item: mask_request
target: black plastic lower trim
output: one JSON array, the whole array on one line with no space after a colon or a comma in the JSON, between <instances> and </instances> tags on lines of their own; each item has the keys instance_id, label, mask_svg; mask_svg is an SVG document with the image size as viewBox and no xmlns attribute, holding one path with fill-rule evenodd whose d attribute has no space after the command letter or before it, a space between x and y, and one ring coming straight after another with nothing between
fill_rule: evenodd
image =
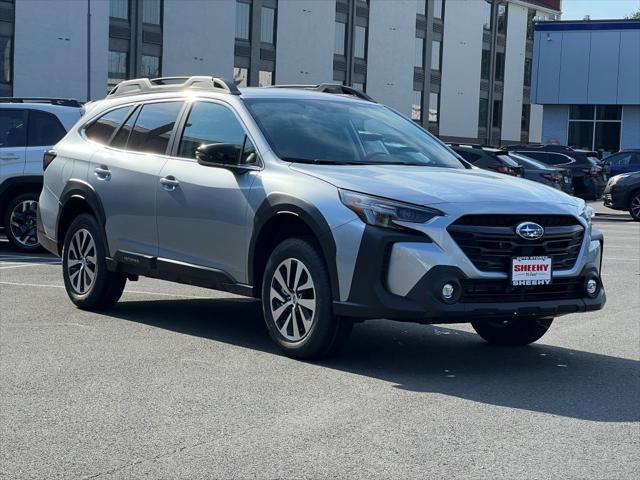
<instances>
[{"instance_id":1,"label":"black plastic lower trim","mask_svg":"<svg viewBox=\"0 0 640 480\"><path fill-rule=\"evenodd\" d=\"M60 256L59 253L58 243L53 239L47 236L44 229L40 215L40 211L38 209L36 217L37 235L38 241L42 247L51 253L57 256Z\"/></svg>"}]
</instances>

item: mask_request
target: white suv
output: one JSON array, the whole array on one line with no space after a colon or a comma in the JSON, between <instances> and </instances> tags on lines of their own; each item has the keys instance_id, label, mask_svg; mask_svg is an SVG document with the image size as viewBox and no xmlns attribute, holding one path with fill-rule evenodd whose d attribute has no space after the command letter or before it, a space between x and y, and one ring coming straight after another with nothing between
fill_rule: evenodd
<instances>
[{"instance_id":1,"label":"white suv","mask_svg":"<svg viewBox=\"0 0 640 480\"><path fill-rule=\"evenodd\" d=\"M37 238L36 225L37 204L43 181L43 153L59 141L81 116L82 107L76 100L40 98L0 98L0 225L10 242L17 248L24 251L34 251L40 248Z\"/></svg>"}]
</instances>

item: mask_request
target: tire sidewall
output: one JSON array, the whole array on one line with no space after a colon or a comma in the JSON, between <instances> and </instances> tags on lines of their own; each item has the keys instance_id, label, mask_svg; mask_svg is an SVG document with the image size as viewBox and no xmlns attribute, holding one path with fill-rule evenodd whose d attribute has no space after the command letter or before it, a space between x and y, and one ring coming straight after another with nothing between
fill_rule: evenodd
<instances>
[{"instance_id":1,"label":"tire sidewall","mask_svg":"<svg viewBox=\"0 0 640 480\"><path fill-rule=\"evenodd\" d=\"M632 212L632 206L635 198L640 198L640 191L636 191L631 194L629 201L629 213L634 220L636 221L640 221L640 217L638 216L634 216Z\"/></svg>"},{"instance_id":2,"label":"tire sidewall","mask_svg":"<svg viewBox=\"0 0 640 480\"><path fill-rule=\"evenodd\" d=\"M275 248L268 261L264 273L262 285L262 302L264 317L270 336L284 351L293 356L307 357L320 355L322 350L330 343L335 327L336 320L333 316L332 309L332 295L329 277L325 263L317 247L309 240L296 238L284 241ZM290 341L283 336L276 326L271 312L270 299L270 291L272 279L276 269L287 258L294 258L303 263L308 270L315 287L316 303L316 308L311 329L302 340L295 342Z\"/></svg>"},{"instance_id":3,"label":"tire sidewall","mask_svg":"<svg viewBox=\"0 0 640 480\"><path fill-rule=\"evenodd\" d=\"M82 214L75 219L67 230L64 241L62 255L63 278L66 290L69 297L73 303L79 306L91 306L98 301L108 279L106 264L106 247L101 229L93 216L86 214ZM68 274L68 257L67 253L71 240L76 232L81 229L85 229L89 231L93 238L96 250L96 269L94 281L89 290L84 294L79 294L75 292L71 284Z\"/></svg>"},{"instance_id":4,"label":"tire sidewall","mask_svg":"<svg viewBox=\"0 0 640 480\"><path fill-rule=\"evenodd\" d=\"M27 200L35 201L38 209L39 203L39 194L36 192L26 192L15 197L8 203L6 211L4 212L3 225L5 229L5 234L13 246L24 252L35 252L42 251L42 247L39 243L35 246L29 247L23 245L18 242L13 235L11 231L10 224L11 215L17 204Z\"/></svg>"}]
</instances>

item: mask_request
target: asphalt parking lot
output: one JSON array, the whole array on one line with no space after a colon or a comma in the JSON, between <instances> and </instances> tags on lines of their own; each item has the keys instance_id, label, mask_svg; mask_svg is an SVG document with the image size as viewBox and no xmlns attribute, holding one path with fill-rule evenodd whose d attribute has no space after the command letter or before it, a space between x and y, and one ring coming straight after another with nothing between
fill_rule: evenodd
<instances>
[{"instance_id":1,"label":"asphalt parking lot","mask_svg":"<svg viewBox=\"0 0 640 480\"><path fill-rule=\"evenodd\" d=\"M487 346L466 326L425 326L378 321L357 325L343 356L319 363L304 363L281 356L270 342L257 302L222 293L147 279L129 283L122 300L111 312L100 314L79 311L68 301L62 285L59 260L47 255L21 255L0 240L0 478L330 478L582 478L613 479L636 478L640 469L640 226L626 215L610 211L594 221L605 234L604 279L609 299L604 311L562 317L538 344L517 350Z\"/></svg>"}]
</instances>

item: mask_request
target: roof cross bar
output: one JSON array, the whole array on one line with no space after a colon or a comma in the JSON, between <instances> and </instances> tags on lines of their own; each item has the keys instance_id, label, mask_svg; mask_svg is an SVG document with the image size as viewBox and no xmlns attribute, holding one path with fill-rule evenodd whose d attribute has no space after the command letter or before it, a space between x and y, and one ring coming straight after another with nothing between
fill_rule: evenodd
<instances>
[{"instance_id":1,"label":"roof cross bar","mask_svg":"<svg viewBox=\"0 0 640 480\"><path fill-rule=\"evenodd\" d=\"M127 80L119 83L108 93L107 98L129 95L155 93L159 93L171 91L180 91L190 89L200 89L213 90L239 96L241 93L233 81L218 77L208 76L178 77L142 78Z\"/></svg>"}]
</instances>

